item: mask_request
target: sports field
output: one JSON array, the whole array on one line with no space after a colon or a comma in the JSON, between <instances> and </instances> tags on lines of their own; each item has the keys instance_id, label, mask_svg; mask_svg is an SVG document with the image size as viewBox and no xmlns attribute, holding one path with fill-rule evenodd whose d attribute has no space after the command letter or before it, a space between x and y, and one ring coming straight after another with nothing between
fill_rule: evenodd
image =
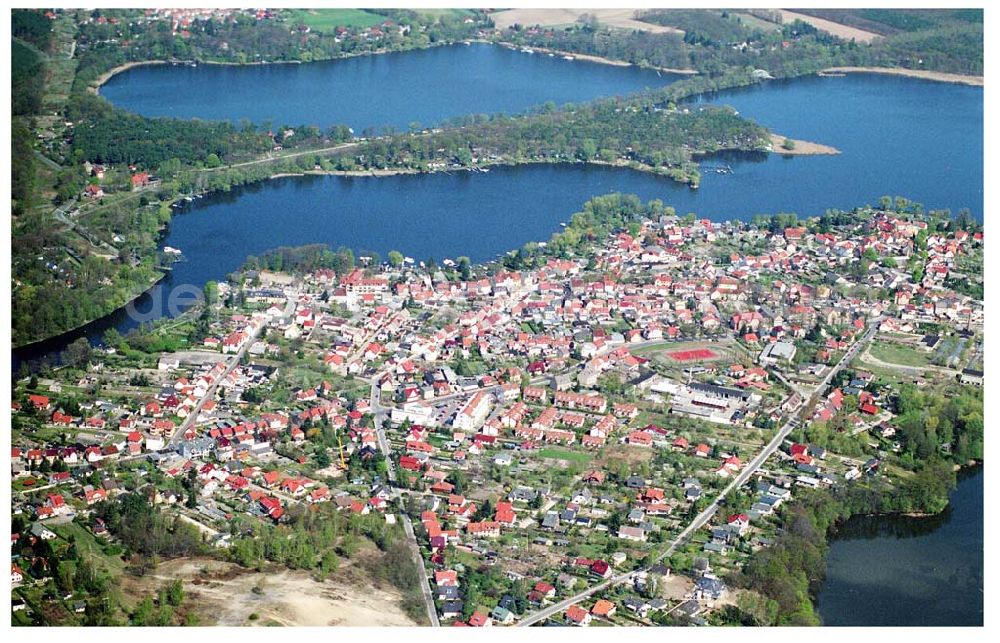
<instances>
[{"instance_id":1,"label":"sports field","mask_svg":"<svg viewBox=\"0 0 1000 643\"><path fill-rule=\"evenodd\" d=\"M697 348L699 349L681 350L677 351L665 352L664 355L675 361L682 362L703 361L714 360L719 358L718 354L711 350L706 348Z\"/></svg>"}]
</instances>

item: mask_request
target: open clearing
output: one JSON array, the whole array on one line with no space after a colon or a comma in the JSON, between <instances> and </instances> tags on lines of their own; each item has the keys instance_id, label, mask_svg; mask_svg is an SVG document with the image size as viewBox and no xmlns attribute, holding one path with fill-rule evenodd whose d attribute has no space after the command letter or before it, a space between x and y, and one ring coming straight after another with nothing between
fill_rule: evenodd
<instances>
[{"instance_id":1,"label":"open clearing","mask_svg":"<svg viewBox=\"0 0 1000 643\"><path fill-rule=\"evenodd\" d=\"M142 578L122 577L122 592L137 598L152 594L165 583L177 579L184 581L185 605L191 605L201 623L226 626L267 625L303 626L417 626L400 608L401 594L393 588L374 587L364 579L352 577L364 575L350 563L343 563L334 580L314 581L308 572L279 569L259 572L242 568L233 563L206 558L180 558L160 564L154 571Z\"/></svg>"},{"instance_id":2,"label":"open clearing","mask_svg":"<svg viewBox=\"0 0 1000 643\"><path fill-rule=\"evenodd\" d=\"M594 456L590 454L577 452L559 449L549 448L539 450L538 455L542 458L546 458L563 460L573 462L589 462Z\"/></svg>"},{"instance_id":3,"label":"open clearing","mask_svg":"<svg viewBox=\"0 0 1000 643\"><path fill-rule=\"evenodd\" d=\"M860 43L869 43L882 37L878 34L860 29L851 27L827 20L782 9L779 9L783 22L787 24L800 20L832 35L849 40L853 39Z\"/></svg>"},{"instance_id":4,"label":"open clearing","mask_svg":"<svg viewBox=\"0 0 1000 643\"><path fill-rule=\"evenodd\" d=\"M871 345L869 352L872 356L879 361L906 366L917 367L926 367L929 363L929 358L927 354L919 350L893 343L880 342L876 342Z\"/></svg>"},{"instance_id":5,"label":"open clearing","mask_svg":"<svg viewBox=\"0 0 1000 643\"><path fill-rule=\"evenodd\" d=\"M290 11L290 16L295 24L301 23L313 30L324 32L331 32L340 25L348 28L365 28L382 24L386 20L385 16L376 14L360 9L298 9Z\"/></svg>"},{"instance_id":6,"label":"open clearing","mask_svg":"<svg viewBox=\"0 0 1000 643\"><path fill-rule=\"evenodd\" d=\"M625 462L630 466L634 466L651 461L653 457L653 450L645 447L629 445L611 445L602 450L595 461L595 466L607 469L615 463Z\"/></svg>"},{"instance_id":7,"label":"open clearing","mask_svg":"<svg viewBox=\"0 0 1000 643\"><path fill-rule=\"evenodd\" d=\"M497 29L505 29L515 24L526 26L558 26L574 24L582 15L592 15L602 24L613 27L639 30L654 33L684 33L676 28L643 22L635 19L636 9L550 9L520 8L496 12L491 16Z\"/></svg>"}]
</instances>

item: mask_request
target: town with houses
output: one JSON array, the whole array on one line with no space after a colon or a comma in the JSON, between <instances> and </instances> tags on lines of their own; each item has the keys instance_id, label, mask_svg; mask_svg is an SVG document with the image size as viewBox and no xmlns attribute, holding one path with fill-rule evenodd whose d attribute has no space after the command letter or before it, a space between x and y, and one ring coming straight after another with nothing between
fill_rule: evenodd
<instances>
[{"instance_id":1,"label":"town with houses","mask_svg":"<svg viewBox=\"0 0 1000 643\"><path fill-rule=\"evenodd\" d=\"M926 216L867 208L832 226L808 220L789 227L708 221L668 214L615 230L580 257L543 256L534 268L512 269L499 262L474 267L464 280L452 269L409 260L294 273L247 270L219 285L216 301L147 332L179 338L180 347L150 352L104 344L80 361L15 381L11 462L14 619L37 623L43 596L62 606L69 625L92 608L84 594L53 590L56 572L36 552L79 547L83 538L107 548L117 539L96 510L134 492L196 527L221 558L239 536L230 529L234 515L281 528L294 516L327 507L346 516L374 516L404 530L419 569L428 625L471 626L709 624L741 594L727 579L777 538L783 506L810 490L902 477L908 446L893 415L899 387L982 387L983 326L981 229L935 230ZM207 319L207 332L195 332L197 315Z\"/></svg>"}]
</instances>

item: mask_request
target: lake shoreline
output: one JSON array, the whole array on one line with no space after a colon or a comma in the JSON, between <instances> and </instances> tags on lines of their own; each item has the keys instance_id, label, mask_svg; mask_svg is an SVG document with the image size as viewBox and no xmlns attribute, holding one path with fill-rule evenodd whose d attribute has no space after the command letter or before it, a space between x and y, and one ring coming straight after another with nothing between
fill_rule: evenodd
<instances>
[{"instance_id":1,"label":"lake shoreline","mask_svg":"<svg viewBox=\"0 0 1000 643\"><path fill-rule=\"evenodd\" d=\"M789 156L828 155L837 155L842 152L835 147L813 142L795 139L772 132L770 136L772 147L771 153ZM795 145L792 149L787 149L783 147L786 141L789 141Z\"/></svg>"},{"instance_id":2,"label":"lake shoreline","mask_svg":"<svg viewBox=\"0 0 1000 643\"><path fill-rule=\"evenodd\" d=\"M575 59L621 67L636 67L642 69L648 69L664 73L676 74L692 76L701 73L694 69L686 69L649 66L643 67L627 61L589 54L583 54L570 51L540 47L528 47L534 52L564 56L569 56ZM518 47L502 41L495 43L485 40L476 40L473 42L481 42L491 44L497 44L502 47L515 51L521 51Z\"/></svg>"},{"instance_id":3,"label":"lake shoreline","mask_svg":"<svg viewBox=\"0 0 1000 643\"><path fill-rule=\"evenodd\" d=\"M57 334L32 340L18 345L12 344L11 351L24 350L45 342L56 340L64 336L79 332L86 327L117 312L132 304L151 291L168 276L169 271L163 271L150 283L137 288L138 292L134 291L126 296L126 300L120 305L115 306L111 311L84 322L74 327L64 330ZM164 237L162 228L159 233L161 241Z\"/></svg>"},{"instance_id":4,"label":"lake shoreline","mask_svg":"<svg viewBox=\"0 0 1000 643\"><path fill-rule=\"evenodd\" d=\"M68 329L48 337L40 337L26 344L21 344L14 348L21 349L41 344L44 346L43 342L57 338L61 336L79 329L87 324L83 324L83 325L74 329ZM293 173L298 174L301 170L297 167L291 166L291 164L284 164L284 167L274 167L270 172L266 171L261 173L262 175L259 180L263 180L271 177L276 174L283 173ZM755 161L761 161L769 156L773 159L776 159L776 155L779 154L785 156L780 149L776 150L772 149L769 154L765 150L761 150L762 153L758 155L752 155ZM374 172L368 171L356 173L359 176L373 176L399 174L404 174L403 171L378 171ZM92 323L97 322L115 313L120 308L113 310L108 310L105 315L97 316L88 323ZM848 86L851 84L841 79L842 82L823 84L831 87ZM876 74L859 74L855 80L860 80L865 77L872 79L872 83L876 78ZM634 167L634 169L640 172L644 172L647 176L653 174L650 168ZM92 339L97 338L97 333L101 332L101 326L94 326L93 329L94 329L93 333L89 333ZM767 211L780 211L780 206L774 205ZM133 61L134 62L129 65L133 67L147 63ZM822 137L828 135L818 134L814 137L820 141ZM313 151L305 151L297 154L309 154L314 153ZM58 345L53 348L53 352L58 352L60 349ZM412 174L416 172L414 169L406 172L406 174ZM862 195L857 202L863 202L865 197ZM922 85L929 87L928 83L919 83ZM37 351L29 351L29 352L41 354ZM696 190L691 190L692 194L696 193ZM949 85L939 85L943 88ZM958 87L961 85L952 85L952 87ZM594 164L595 168L600 166ZM141 296L141 291L137 296ZM789 168L792 164L788 164ZM709 172L705 172L706 176ZM35 357L30 358L35 360ZM793 83L787 83L790 85ZM687 197L679 197L683 198Z\"/></svg>"},{"instance_id":5,"label":"lake shoreline","mask_svg":"<svg viewBox=\"0 0 1000 643\"><path fill-rule=\"evenodd\" d=\"M597 160L586 161L540 160L521 162L503 162L483 164L478 166L424 170L413 168L402 168L359 170L305 170L301 172L279 172L245 184L250 185L276 179L308 176L334 176L363 178L367 177L382 178L397 176L425 174L448 174L452 172L465 172L476 173L485 172L492 168L519 167L531 165L586 165L621 168L658 176L688 187L697 191L700 181L685 181L656 170L653 166L623 161L608 162ZM166 277L166 272L122 304L75 327L51 336L37 339L12 347L13 350L20 350L76 332L89 325L111 315L139 299ZM776 148L770 153L802 156L840 154L839 150L825 145L796 140L796 149L790 152ZM200 196L207 196L223 190L210 190L199 193ZM715 152L739 151L750 152L754 150L719 150ZM178 196L170 205L182 200L184 196ZM712 154L697 153L705 159ZM785 138L771 133L773 145L774 137ZM766 155L767 150L756 150ZM165 239L161 236L157 245Z\"/></svg>"},{"instance_id":6,"label":"lake shoreline","mask_svg":"<svg viewBox=\"0 0 1000 643\"><path fill-rule=\"evenodd\" d=\"M837 74L864 73L891 75L928 80L939 82L984 87L984 77L926 70L915 70L903 68L838 66L822 70L819 74L826 74L833 73Z\"/></svg>"},{"instance_id":7,"label":"lake shoreline","mask_svg":"<svg viewBox=\"0 0 1000 643\"><path fill-rule=\"evenodd\" d=\"M959 479L955 487L949 493L949 502L938 512L923 512L919 511L903 512L863 512L855 513L832 525L824 536L824 541L827 547L827 551L824 555L824 574L822 579L817 583L814 591L810 591L810 598L815 614L822 619L819 606L820 595L827 580L827 575L829 568L829 550L832 543L838 540L848 541L855 538L840 535L839 530L852 520L869 518L874 519L885 519L902 518L920 522L941 516L952 507L952 498L963 481ZM976 469L985 465L983 460L973 460L963 464L955 464L955 470L961 474L967 472L974 474ZM855 623L854 627L864 627L869 625ZM853 625L844 625L849 627Z\"/></svg>"},{"instance_id":8,"label":"lake shoreline","mask_svg":"<svg viewBox=\"0 0 1000 643\"><path fill-rule=\"evenodd\" d=\"M474 43L498 46L515 51L520 51L517 47L505 42L482 39L470 39L466 41L445 41L411 49L385 50L344 54L329 58L321 58L306 62L295 60L260 61L244 62L201 60L172 60L156 59L144 61L131 61L112 68L103 73L88 85L87 89L91 94L99 95L101 87L116 75L137 67L161 65L189 65L193 63L209 65L244 67L271 65L305 64L343 60L365 56L376 56L394 53L401 53L431 49L437 47L457 45L463 43ZM575 59L601 64L622 67L633 67L665 73L692 76L700 74L696 69L680 69L650 66L645 67L636 65L627 61L617 60L599 56L545 48L533 48L534 51L562 56L569 56Z\"/></svg>"},{"instance_id":9,"label":"lake shoreline","mask_svg":"<svg viewBox=\"0 0 1000 643\"><path fill-rule=\"evenodd\" d=\"M345 60L358 57L383 55L393 53L404 53L412 51L417 51L458 44L458 42L444 41L410 49L383 50L345 54L334 57L316 59L311 61L287 60L242 62L206 60L171 60L157 59L142 61L131 61L112 68L103 73L88 84L87 91L99 96L101 87L116 75L137 67L161 65L189 65L193 63L209 65L240 67L252 67L268 65L294 65Z\"/></svg>"},{"instance_id":10,"label":"lake shoreline","mask_svg":"<svg viewBox=\"0 0 1000 643\"><path fill-rule=\"evenodd\" d=\"M984 77L946 72L886 67L836 66L821 70L818 74L837 74L866 73L899 76L948 83L984 87ZM88 85L87 90L99 96L101 87L116 75L140 66L189 64L195 62L202 64L240 67L249 66L299 64L309 64L302 61L270 61L250 62L171 60L156 59L145 61L131 61L115 67L103 73ZM570 57L580 60L619 67L635 67L665 73L692 76L700 74L697 70L650 66L646 67L638 66L626 61L599 56L554 49L535 47L532 51ZM394 50L354 53L315 60L308 62L325 62L348 59L363 56L373 56L419 50L459 44L458 42L442 42L414 49ZM515 46L505 42L480 39L472 39L467 42L495 45L514 51L520 50Z\"/></svg>"}]
</instances>

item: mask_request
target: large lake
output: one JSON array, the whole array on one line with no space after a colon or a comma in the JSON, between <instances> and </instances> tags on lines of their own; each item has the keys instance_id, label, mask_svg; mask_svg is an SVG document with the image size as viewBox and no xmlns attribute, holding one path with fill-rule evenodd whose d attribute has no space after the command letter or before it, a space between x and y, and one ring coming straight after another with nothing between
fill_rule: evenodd
<instances>
[{"instance_id":1,"label":"large lake","mask_svg":"<svg viewBox=\"0 0 1000 643\"><path fill-rule=\"evenodd\" d=\"M722 102L782 134L835 146L844 152L839 156L786 158L760 155L728 155L708 161L706 166L732 165L733 174L706 173L698 191L652 175L618 169L573 165L496 168L487 174L460 173L382 178L306 177L280 179L201 199L177 212L164 243L182 249L187 260L177 264L171 276L139 302L138 310L161 315L166 293L176 286L223 278L247 257L277 246L320 242L386 254L392 248L419 259L466 256L485 261L532 240L545 240L591 196L615 191L635 193L714 220L743 219L758 213L795 212L805 216L876 202L881 195L904 195L931 208L969 209L981 219L983 208L983 89L888 76L852 75L845 78L807 78L703 97L692 102ZM477 112L517 112L548 100L560 103L629 92L674 80L651 72L526 54L496 47L460 46L315 64L252 67L170 66L136 68L111 79L101 92L118 105L144 114L326 125L345 122L355 128L437 123L448 117ZM948 515L905 530L849 524L831 547L828 578L818 602L827 624L937 623L968 624L982 621L982 473L962 481ZM81 334L96 341L112 325L125 333L137 321L120 311L79 331L14 352L13 362L55 355Z\"/></svg>"},{"instance_id":2,"label":"large lake","mask_svg":"<svg viewBox=\"0 0 1000 643\"><path fill-rule=\"evenodd\" d=\"M791 212L813 216L830 207L847 208L876 201L884 194L903 195L932 207L969 210L982 216L983 89L889 76L854 75L844 78L804 78L693 99L730 104L749 117L787 135L832 145L843 151L838 156L789 158L763 155L726 155L709 161L699 191L643 172L575 165L494 168L491 172L387 177L304 177L275 180L199 200L176 215L164 243L183 250L186 260L137 307L158 316L166 308L157 302L165 288L222 278L248 256L281 245L322 242L385 254L392 248L419 259L467 256L478 261L549 236L590 197L615 190L663 200L682 213L692 211L715 220L746 218L758 213ZM295 120L315 123L350 122L359 126L400 125L413 120L432 122L462 113L516 111L545 100L565 101L630 91L671 79L653 72L524 53L486 45L459 45L414 52L299 65L249 66L156 66L135 68L112 78L103 93L121 106L145 113L257 120L295 112ZM96 340L111 325L128 332L137 322L121 311L77 331L15 352L14 362L55 354L81 334ZM394 67L405 68L397 82L373 82ZM730 164L733 174L714 174L709 167ZM326 91L324 101L314 98L318 90Z\"/></svg>"},{"instance_id":3,"label":"large lake","mask_svg":"<svg viewBox=\"0 0 1000 643\"><path fill-rule=\"evenodd\" d=\"M391 126L404 131L414 122L427 126L437 124L450 117L481 113L519 113L530 107L550 101L560 104L631 93L668 84L680 76L632 67L621 67L536 53L530 54L478 42L381 55L369 55L315 63L242 66L201 64L196 67L161 65L135 67L112 77L99 92L117 106L145 115L237 121L246 119L259 124L270 120L274 125L350 125L360 136L365 128Z\"/></svg>"}]
</instances>

